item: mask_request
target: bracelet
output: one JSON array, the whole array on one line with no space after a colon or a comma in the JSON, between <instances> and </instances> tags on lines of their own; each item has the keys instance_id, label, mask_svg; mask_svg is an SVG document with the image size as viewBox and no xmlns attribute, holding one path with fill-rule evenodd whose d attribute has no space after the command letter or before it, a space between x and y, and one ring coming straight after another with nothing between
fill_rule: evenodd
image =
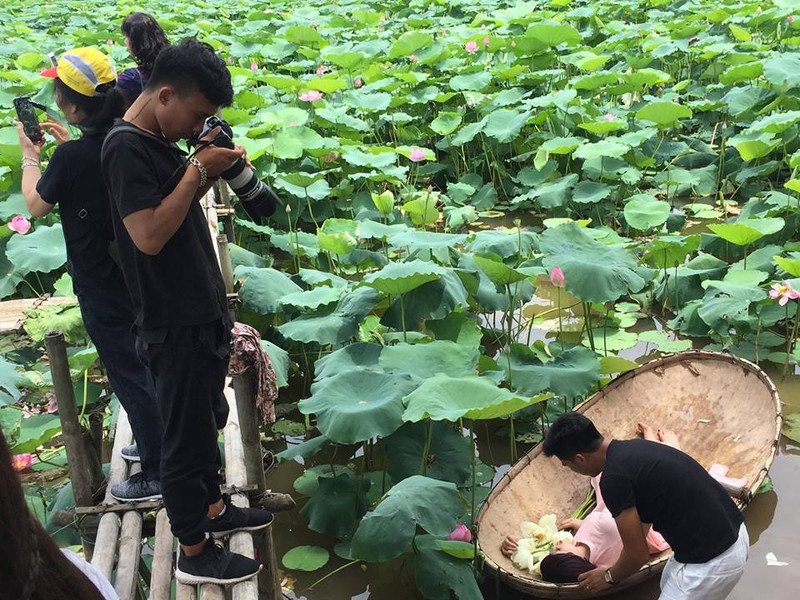
<instances>
[{"instance_id":1,"label":"bracelet","mask_svg":"<svg viewBox=\"0 0 800 600\"><path fill-rule=\"evenodd\" d=\"M207 181L208 177L206 168L198 159L194 157L189 157L189 163L196 167L200 175L200 180L198 185L198 189L204 187Z\"/></svg>"},{"instance_id":2,"label":"bracelet","mask_svg":"<svg viewBox=\"0 0 800 600\"><path fill-rule=\"evenodd\" d=\"M29 167L33 167L40 168L40 164L38 160L28 157L23 157L21 164L21 169L25 170L24 169Z\"/></svg>"}]
</instances>

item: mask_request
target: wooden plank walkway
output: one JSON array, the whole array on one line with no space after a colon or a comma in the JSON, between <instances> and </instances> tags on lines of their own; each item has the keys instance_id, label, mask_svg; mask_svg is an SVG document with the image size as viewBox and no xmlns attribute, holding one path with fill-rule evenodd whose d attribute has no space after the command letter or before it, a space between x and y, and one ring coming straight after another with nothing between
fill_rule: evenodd
<instances>
[{"instance_id":1,"label":"wooden plank walkway","mask_svg":"<svg viewBox=\"0 0 800 600\"><path fill-rule=\"evenodd\" d=\"M21 299L7 300L0 302L0 335L4 335L12 333L19 333L23 331L23 323L26 318L26 311L32 309L47 306L71 304L76 303L76 299L69 297L55 297L48 295L41 296L43 297Z\"/></svg>"},{"instance_id":2,"label":"wooden plank walkway","mask_svg":"<svg viewBox=\"0 0 800 600\"><path fill-rule=\"evenodd\" d=\"M119 504L107 491L103 504L91 511L106 509L99 522L91 561L113 585L121 600L135 600L138 595L142 551L147 542L142 537L142 519L145 512L156 511L154 555L149 582L149 600L170 600L172 586L176 586L176 599L181 600L222 600L226 598L225 589L217 585L187 586L173 581L177 546L171 532L166 510L160 502L139 503L134 505ZM223 432L225 448L225 473L227 488L248 488L235 396L231 387L226 385L225 394L230 406L230 416ZM133 441L126 413L121 409L115 436L109 478L109 486L124 480L139 468L121 458L120 450ZM255 548L252 533L238 532L224 540L231 551L255 558ZM255 600L259 599L258 580L254 579L231 586L229 597L233 600ZM241 507L250 506L246 493L236 493L231 496L234 504ZM261 563L274 562L276 556L259 556ZM271 565L265 564L265 570L270 570Z\"/></svg>"}]
</instances>

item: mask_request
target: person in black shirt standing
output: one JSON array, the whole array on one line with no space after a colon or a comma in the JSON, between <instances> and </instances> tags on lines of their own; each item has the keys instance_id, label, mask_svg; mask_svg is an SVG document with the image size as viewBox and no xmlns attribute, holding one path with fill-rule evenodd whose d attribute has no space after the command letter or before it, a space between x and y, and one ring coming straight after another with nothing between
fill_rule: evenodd
<instances>
[{"instance_id":1,"label":"person in black shirt standing","mask_svg":"<svg viewBox=\"0 0 800 600\"><path fill-rule=\"evenodd\" d=\"M579 474L593 476L603 473L600 484L603 497L616 522L623 544L622 555L610 569L595 569L580 576L578 581L591 593L605 592L616 583L634 573L650 559L645 536L651 526L661 533L674 552L664 569L661 580L661 600L721 600L727 597L741 577L747 557L749 541L741 513L722 486L708 474L704 468L688 455L670 446L647 440L605 440L588 418L578 413L565 413L554 422L545 439L543 447L545 456L556 456L564 466Z\"/></svg>"},{"instance_id":2,"label":"person in black shirt standing","mask_svg":"<svg viewBox=\"0 0 800 600\"><path fill-rule=\"evenodd\" d=\"M22 125L17 124L23 156L22 192L29 212L36 217L47 215L58 203L66 245L69 270L87 332L95 345L112 387L128 415L132 430L138 443L138 453L130 454L135 445L123 449L123 458L141 460L141 472L111 487L111 494L120 501L133 501L162 498L159 477L162 425L155 398L155 387L148 370L137 357L132 326L135 316L134 306L119 266L112 257L110 250L114 237L107 189L102 180L100 158L103 139L117 117L122 116L124 99L115 88L115 71L109 59L95 47L73 49L61 56L56 66L42 72L44 76L54 78L57 103L69 123L77 126L83 134L79 139L70 141L68 131L59 123L49 122L41 124L59 143L45 171L40 171L39 158L42 144L34 144L24 133Z\"/></svg>"},{"instance_id":3,"label":"person in black shirt standing","mask_svg":"<svg viewBox=\"0 0 800 600\"><path fill-rule=\"evenodd\" d=\"M213 542L213 534L262 529L270 524L273 516L265 510L236 508L221 492L220 459L216 436L228 415L218 410L228 366L230 329L224 284L199 199L207 192L213 180L244 155L242 148L230 149L208 145L189 158L175 143L202 131L205 120L232 101L233 93L229 71L210 46L191 38L160 52L144 90L107 136L102 153L103 174L111 196L112 214L124 274L139 311L135 322L138 348L155 378L158 400L164 424L161 469L162 490L173 533L179 539L180 549L175 574L182 583L233 583L253 577L261 568L257 561L229 552Z\"/></svg>"}]
</instances>

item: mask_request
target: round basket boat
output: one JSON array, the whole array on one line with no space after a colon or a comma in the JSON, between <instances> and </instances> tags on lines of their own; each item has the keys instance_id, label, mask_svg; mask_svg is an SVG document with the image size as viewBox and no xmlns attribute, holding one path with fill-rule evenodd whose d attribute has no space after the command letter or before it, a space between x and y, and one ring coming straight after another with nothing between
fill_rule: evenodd
<instances>
[{"instance_id":1,"label":"round basket boat","mask_svg":"<svg viewBox=\"0 0 800 600\"><path fill-rule=\"evenodd\" d=\"M774 385L761 369L748 361L726 354L701 351L690 351L655 360L621 376L574 409L590 417L607 438L628 439L636 437L636 424L641 421L675 430L680 440L681 448L707 469L716 463L728 466L730 477L746 479L747 483L737 502L743 510L763 481L777 451L781 426L780 400ZM477 516L478 542L487 566L503 582L513 588L540 598L593 598L576 584L551 584L515 567L500 551L501 542L508 534L516 532L522 521L537 521L543 514L554 513L560 518L570 515L584 499L589 486L588 478L576 474L561 465L559 459L545 457L540 443L509 470L493 489ZM651 561L607 593L632 586L660 573L670 555L668 551L652 557Z\"/></svg>"}]
</instances>

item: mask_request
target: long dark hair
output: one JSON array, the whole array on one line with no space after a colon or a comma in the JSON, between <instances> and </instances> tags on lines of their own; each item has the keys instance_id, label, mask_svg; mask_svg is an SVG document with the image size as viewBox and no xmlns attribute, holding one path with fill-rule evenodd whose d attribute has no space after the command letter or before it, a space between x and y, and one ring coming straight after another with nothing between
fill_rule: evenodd
<instances>
[{"instance_id":1,"label":"long dark hair","mask_svg":"<svg viewBox=\"0 0 800 600\"><path fill-rule=\"evenodd\" d=\"M120 91L114 87L115 82L99 85L96 90L99 95L92 97L85 96L77 92L68 86L58 77L54 81L57 92L64 99L84 110L86 117L78 126L86 133L93 132L106 132L112 127L114 120L122 116L125 111L125 99Z\"/></svg>"},{"instance_id":2,"label":"long dark hair","mask_svg":"<svg viewBox=\"0 0 800 600\"><path fill-rule=\"evenodd\" d=\"M35 600L103 600L101 593L87 577L61 552L34 515L29 511L20 482L11 465L11 456L3 432L0 427L0 541L0 598Z\"/></svg>"},{"instance_id":3,"label":"long dark hair","mask_svg":"<svg viewBox=\"0 0 800 600\"><path fill-rule=\"evenodd\" d=\"M130 51L145 79L150 75L158 54L165 48L171 45L163 30L154 17L149 14L141 12L136 12L127 16L122 22L121 31L129 41Z\"/></svg>"}]
</instances>

